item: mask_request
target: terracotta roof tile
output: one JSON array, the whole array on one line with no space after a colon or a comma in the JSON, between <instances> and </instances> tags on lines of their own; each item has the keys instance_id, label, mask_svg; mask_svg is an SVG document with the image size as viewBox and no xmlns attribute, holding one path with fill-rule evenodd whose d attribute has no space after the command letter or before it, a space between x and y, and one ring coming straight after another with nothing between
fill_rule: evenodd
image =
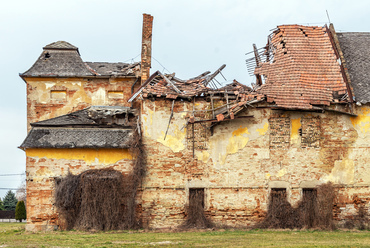
<instances>
[{"instance_id":1,"label":"terracotta roof tile","mask_svg":"<svg viewBox=\"0 0 370 248\"><path fill-rule=\"evenodd\" d=\"M290 108L311 109L313 105L328 105L335 100L333 98L334 91L340 96L347 92L346 86L341 74L340 66L336 59L335 53L328 35L326 27L308 27L297 25L285 25L280 27L272 34L270 47L274 47L273 55L274 55L273 61L268 61L256 67L255 74L265 75L265 83L259 88L258 92L267 96L267 101L276 103L279 107Z\"/></svg>"}]
</instances>

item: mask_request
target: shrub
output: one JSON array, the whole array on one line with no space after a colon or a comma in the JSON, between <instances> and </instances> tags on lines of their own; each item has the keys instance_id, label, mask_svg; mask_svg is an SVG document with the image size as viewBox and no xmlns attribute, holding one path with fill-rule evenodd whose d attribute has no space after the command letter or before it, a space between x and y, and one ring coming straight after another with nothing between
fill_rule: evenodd
<instances>
[{"instance_id":1,"label":"shrub","mask_svg":"<svg viewBox=\"0 0 370 248\"><path fill-rule=\"evenodd\" d=\"M17 206L16 204L15 215L15 219L20 221L21 223L24 218L25 221L27 217L26 216L26 210L25 206L24 201L18 201Z\"/></svg>"}]
</instances>

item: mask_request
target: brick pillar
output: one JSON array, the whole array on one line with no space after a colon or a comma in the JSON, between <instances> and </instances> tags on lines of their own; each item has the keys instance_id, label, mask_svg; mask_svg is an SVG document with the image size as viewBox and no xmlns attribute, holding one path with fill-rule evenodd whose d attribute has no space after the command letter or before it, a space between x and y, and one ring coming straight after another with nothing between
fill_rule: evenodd
<instances>
[{"instance_id":1,"label":"brick pillar","mask_svg":"<svg viewBox=\"0 0 370 248\"><path fill-rule=\"evenodd\" d=\"M153 16L152 16L148 14L143 14L143 19L142 40L141 61L141 83L143 83L148 79L150 75L151 61L152 37L152 32Z\"/></svg>"}]
</instances>

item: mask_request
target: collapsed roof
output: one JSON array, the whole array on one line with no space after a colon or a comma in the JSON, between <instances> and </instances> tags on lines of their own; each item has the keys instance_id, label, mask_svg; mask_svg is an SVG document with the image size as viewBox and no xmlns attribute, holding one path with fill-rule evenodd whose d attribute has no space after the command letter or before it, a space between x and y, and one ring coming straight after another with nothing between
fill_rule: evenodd
<instances>
[{"instance_id":1,"label":"collapsed roof","mask_svg":"<svg viewBox=\"0 0 370 248\"><path fill-rule=\"evenodd\" d=\"M342 75L340 64L337 60L336 52L327 27L292 25L283 25L278 27L268 38L268 43L262 54L257 53L253 59L256 61L254 74L258 77L262 76L266 83L256 82L261 85L258 91L267 97L267 102L274 103L279 107L290 109L313 109L315 105L322 106L328 106L333 103L348 102L348 97L347 86Z\"/></svg>"},{"instance_id":2,"label":"collapsed roof","mask_svg":"<svg viewBox=\"0 0 370 248\"><path fill-rule=\"evenodd\" d=\"M235 103L241 105L252 102L258 102L262 99L272 107L284 109L309 110L323 111L328 106L334 104L345 104L352 101L350 89L343 72L331 32L327 27L292 25L281 25L268 37L268 44L259 52L255 49L255 56L247 61L257 79L257 85L252 89L239 83L234 83L219 89L208 87L209 72L188 80L181 80L177 78L173 74L165 75L157 71L130 97L129 102L133 101L140 93L143 98L152 97L173 99L212 95L222 92L234 93L237 97ZM216 70L212 75L218 75Z\"/></svg>"},{"instance_id":3,"label":"collapsed roof","mask_svg":"<svg viewBox=\"0 0 370 248\"><path fill-rule=\"evenodd\" d=\"M220 83L215 78L219 73L223 76L221 72L227 65L223 65L213 73L209 71L203 73L198 76L185 80L175 77L175 73L171 74L162 74L161 72L157 71L150 76L147 81L143 83L137 91L129 98L128 102L132 102L140 95L144 98L154 97L156 98L179 99L189 99L193 97L201 97L220 94L232 94L241 96L251 94L252 90L250 87L242 84L235 80L223 87L219 88L216 85Z\"/></svg>"},{"instance_id":4,"label":"collapsed roof","mask_svg":"<svg viewBox=\"0 0 370 248\"><path fill-rule=\"evenodd\" d=\"M128 107L114 106L93 106L88 108L65 115L31 124L32 128L20 148L24 149L31 148L129 148L132 140L133 134L132 126L129 121L135 116L136 111Z\"/></svg>"},{"instance_id":5,"label":"collapsed roof","mask_svg":"<svg viewBox=\"0 0 370 248\"><path fill-rule=\"evenodd\" d=\"M41 55L40 56L30 69L19 75L22 77L135 77L139 76L140 68L140 63L132 63L134 64L125 63L89 62L85 62L81 59L78 48L65 41L58 41L45 46Z\"/></svg>"}]
</instances>

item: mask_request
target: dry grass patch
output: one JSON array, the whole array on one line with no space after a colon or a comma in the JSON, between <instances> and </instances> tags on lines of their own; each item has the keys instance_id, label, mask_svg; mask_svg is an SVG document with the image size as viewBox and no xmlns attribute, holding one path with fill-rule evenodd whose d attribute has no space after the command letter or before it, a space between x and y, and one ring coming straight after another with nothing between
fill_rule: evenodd
<instances>
[{"instance_id":1,"label":"dry grass patch","mask_svg":"<svg viewBox=\"0 0 370 248\"><path fill-rule=\"evenodd\" d=\"M92 232L74 231L59 231L43 233L29 233L24 231L24 224L20 223L0 223L0 246L5 247L369 247L370 241L370 231L302 231L280 230L221 230L207 231L165 232L152 232L147 230L127 231Z\"/></svg>"}]
</instances>

